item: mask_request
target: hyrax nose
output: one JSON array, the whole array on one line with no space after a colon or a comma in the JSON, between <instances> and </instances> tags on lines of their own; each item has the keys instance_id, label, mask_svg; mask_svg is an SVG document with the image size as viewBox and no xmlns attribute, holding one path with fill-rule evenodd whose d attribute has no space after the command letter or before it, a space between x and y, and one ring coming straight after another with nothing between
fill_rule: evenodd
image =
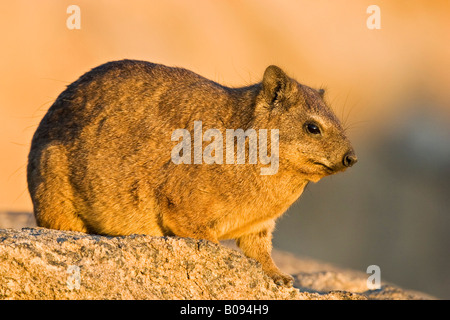
<instances>
[{"instance_id":1,"label":"hyrax nose","mask_svg":"<svg viewBox=\"0 0 450 320\"><path fill-rule=\"evenodd\" d=\"M354 165L357 161L357 158L354 152L352 151L350 151L345 154L343 158L343 165L346 167L350 167Z\"/></svg>"}]
</instances>

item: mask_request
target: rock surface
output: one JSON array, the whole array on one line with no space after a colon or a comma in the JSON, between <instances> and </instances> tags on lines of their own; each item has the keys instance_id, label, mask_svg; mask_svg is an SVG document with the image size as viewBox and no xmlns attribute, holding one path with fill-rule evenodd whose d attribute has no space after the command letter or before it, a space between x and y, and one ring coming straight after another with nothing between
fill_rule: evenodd
<instances>
[{"instance_id":1,"label":"rock surface","mask_svg":"<svg viewBox=\"0 0 450 320\"><path fill-rule=\"evenodd\" d=\"M21 230L9 229L0 229L0 299L425 299L426 295L406 291L390 285L384 285L381 289L369 291L366 286L367 274L335 268L312 260L302 259L280 252L274 252L274 258L285 272L290 272L295 278L294 288L277 287L264 273L257 262L246 257L240 251L203 240L172 237L154 237L142 235L135 235L124 237L110 237L73 232L66 232L41 228L25 228Z\"/></svg>"}]
</instances>

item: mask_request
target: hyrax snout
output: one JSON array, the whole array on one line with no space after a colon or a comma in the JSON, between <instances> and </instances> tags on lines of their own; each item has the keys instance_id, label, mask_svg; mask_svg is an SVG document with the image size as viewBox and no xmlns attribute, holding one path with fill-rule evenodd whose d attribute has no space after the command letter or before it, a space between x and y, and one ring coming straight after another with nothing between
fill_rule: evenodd
<instances>
[{"instance_id":1,"label":"hyrax snout","mask_svg":"<svg viewBox=\"0 0 450 320\"><path fill-rule=\"evenodd\" d=\"M344 155L344 156L342 161L345 168L346 167L350 167L354 165L357 161L357 158L353 150L352 150L348 152Z\"/></svg>"},{"instance_id":2,"label":"hyrax snout","mask_svg":"<svg viewBox=\"0 0 450 320\"><path fill-rule=\"evenodd\" d=\"M323 90L316 90L298 83L277 66L268 66L260 82L246 87L230 88L202 77L190 71L141 61L124 60L107 63L91 70L72 83L61 93L42 120L34 135L29 156L27 178L37 223L43 227L108 235L146 234L156 236L177 236L211 240L234 239L246 255L259 261L267 274L280 284L292 285L292 277L279 271L271 257L271 240L275 222L302 193L307 183L351 167L357 160L352 147L338 119L323 100Z\"/></svg>"}]
</instances>

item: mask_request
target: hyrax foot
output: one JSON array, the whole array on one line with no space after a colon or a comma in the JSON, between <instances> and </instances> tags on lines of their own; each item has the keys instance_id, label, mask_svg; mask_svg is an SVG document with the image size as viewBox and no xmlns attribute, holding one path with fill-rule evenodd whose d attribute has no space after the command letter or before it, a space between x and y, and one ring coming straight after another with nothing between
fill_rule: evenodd
<instances>
[{"instance_id":1,"label":"hyrax foot","mask_svg":"<svg viewBox=\"0 0 450 320\"><path fill-rule=\"evenodd\" d=\"M293 285L294 279L291 275L280 272L266 272L268 276L269 276L272 278L276 285L281 286L292 287Z\"/></svg>"},{"instance_id":2,"label":"hyrax foot","mask_svg":"<svg viewBox=\"0 0 450 320\"><path fill-rule=\"evenodd\" d=\"M272 278L277 285L281 285L289 287L293 286L293 277L280 271L271 257L271 234L274 224L269 224L268 228L261 231L262 232L247 234L235 240L237 244L247 256L256 260L260 263L263 270L268 276Z\"/></svg>"}]
</instances>

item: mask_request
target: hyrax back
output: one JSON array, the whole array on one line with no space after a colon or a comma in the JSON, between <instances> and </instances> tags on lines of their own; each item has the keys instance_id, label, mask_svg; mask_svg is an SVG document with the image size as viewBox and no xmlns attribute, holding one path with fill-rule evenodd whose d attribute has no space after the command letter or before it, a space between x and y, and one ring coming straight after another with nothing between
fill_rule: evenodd
<instances>
[{"instance_id":1,"label":"hyrax back","mask_svg":"<svg viewBox=\"0 0 450 320\"><path fill-rule=\"evenodd\" d=\"M276 66L266 68L262 82L244 88L229 88L216 83L187 70L139 61L124 60L104 64L86 73L61 93L42 120L33 138L28 162L28 184L38 224L44 227L109 235L145 234L158 236L169 235L207 239L212 241L233 238L247 255L260 261L264 270L278 283L291 284L291 277L280 272L271 259L271 237L275 222L301 194L307 183L343 170L357 161L354 152L338 120L322 98L323 92L297 83ZM277 132L276 140L267 139L269 153L272 146L272 157L277 169L271 174L260 174L267 163L250 163L251 135L245 136L246 155L244 164L220 162L206 163L193 152L190 157L185 148L179 155L189 160L176 165L172 153L179 141L173 141L172 135L176 129L184 129L191 134L186 143L198 148L200 136L200 153L222 136L224 141L229 129L241 129L246 133L268 131ZM202 141L202 133L215 128L216 138ZM226 158L225 147L210 154ZM262 152L260 139L257 145L258 155ZM275 160L275 143L279 151Z\"/></svg>"}]
</instances>

